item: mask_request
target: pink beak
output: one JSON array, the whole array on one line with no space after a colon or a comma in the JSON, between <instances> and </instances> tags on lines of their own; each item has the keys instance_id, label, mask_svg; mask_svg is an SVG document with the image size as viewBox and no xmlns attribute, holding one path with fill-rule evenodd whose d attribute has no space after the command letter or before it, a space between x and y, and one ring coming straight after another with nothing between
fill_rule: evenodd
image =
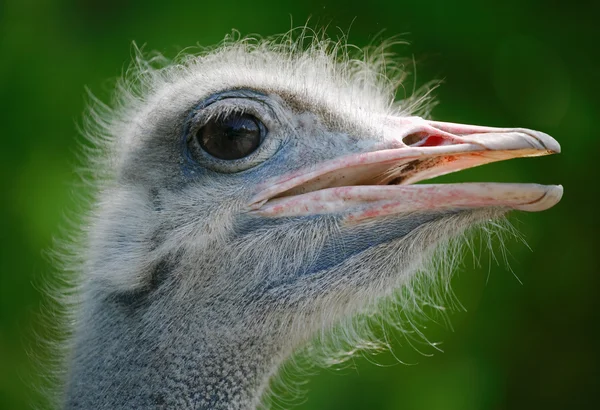
<instances>
[{"instance_id":1,"label":"pink beak","mask_svg":"<svg viewBox=\"0 0 600 410\"><path fill-rule=\"evenodd\" d=\"M560 185L547 186L535 184L489 183L434 184L410 185L423 180L492 162L521 157L537 156L560 153L560 146L556 140L541 132L520 128L496 128L430 121L417 117L388 117L384 119L386 126L385 149L341 157L264 182L250 204L251 211L267 217L280 217L322 214L344 214L348 222L389 215L412 212L493 207L531 211L547 210L561 200L563 189Z\"/></svg>"}]
</instances>

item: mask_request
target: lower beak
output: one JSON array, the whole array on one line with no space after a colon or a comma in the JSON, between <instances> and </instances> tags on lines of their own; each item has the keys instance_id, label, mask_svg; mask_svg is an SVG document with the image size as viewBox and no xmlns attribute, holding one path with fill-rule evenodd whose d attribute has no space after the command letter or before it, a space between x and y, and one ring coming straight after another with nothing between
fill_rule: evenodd
<instances>
[{"instance_id":1,"label":"lower beak","mask_svg":"<svg viewBox=\"0 0 600 410\"><path fill-rule=\"evenodd\" d=\"M466 183L460 184L410 185L430 178L489 163L513 158L546 155L560 152L560 145L549 135L536 131L520 128L496 128L430 121L415 117L386 117L384 149L341 157L275 178L262 184L250 205L252 212L271 217L298 216L320 214L344 214L349 221L410 212L493 207L531 211L541 211L551 207L560 201L563 191L562 186L547 186L535 184Z\"/></svg>"}]
</instances>

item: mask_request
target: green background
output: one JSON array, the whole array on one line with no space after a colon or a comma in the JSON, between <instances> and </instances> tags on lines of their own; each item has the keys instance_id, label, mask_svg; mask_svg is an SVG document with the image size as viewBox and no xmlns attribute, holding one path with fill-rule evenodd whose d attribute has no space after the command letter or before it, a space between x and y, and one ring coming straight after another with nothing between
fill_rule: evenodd
<instances>
[{"instance_id":1,"label":"green background","mask_svg":"<svg viewBox=\"0 0 600 410\"><path fill-rule=\"evenodd\" d=\"M382 38L399 34L413 45L395 50L416 59L419 85L433 79L445 79L436 94L440 103L432 115L439 120L501 126L519 126L543 130L561 141L562 155L495 164L448 177L444 180L558 183L565 185L564 200L553 209L539 214L516 214L511 217L533 251L517 241L508 242L509 264L520 281L502 263L489 262L488 251L482 251L480 267L466 258L465 268L454 278L455 290L467 311L451 313L452 328L431 322L424 331L430 340L443 342L444 354L420 345L421 355L400 338L393 351L405 366L389 353L367 358L356 358L348 369L326 370L307 378L307 393L299 409L573 409L596 408L600 391L599 370L599 221L597 209L600 143L595 128L599 121L600 14L597 2L517 1L368 1L298 1L291 3L260 0L238 4L230 1L156 2L137 0L0 0L0 168L1 172L0 317L0 408L25 410L36 393L32 386L41 378L34 356L46 357L44 346L35 343L35 334L50 336L52 323L40 320L44 276L52 276L53 268L45 254L68 215L79 188L73 171L81 138L76 129L85 106L85 85L107 102L114 79L120 75L130 59L132 40L172 57L185 46L215 44L234 27L242 33L278 34L307 21L315 28L327 24L333 37L349 30L349 42L365 46L383 30Z\"/></svg>"}]
</instances>

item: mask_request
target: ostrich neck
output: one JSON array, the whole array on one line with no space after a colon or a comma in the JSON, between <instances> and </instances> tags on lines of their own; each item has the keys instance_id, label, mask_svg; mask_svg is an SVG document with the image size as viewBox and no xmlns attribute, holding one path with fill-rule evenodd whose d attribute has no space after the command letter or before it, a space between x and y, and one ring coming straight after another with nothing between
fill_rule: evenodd
<instances>
[{"instance_id":1,"label":"ostrich neck","mask_svg":"<svg viewBox=\"0 0 600 410\"><path fill-rule=\"evenodd\" d=\"M113 409L150 408L205 409L247 409L256 408L271 376L285 356L265 334L265 329L256 329L256 324L231 325L232 321L211 319L211 314L203 315L178 311L151 313L146 309L132 306L132 302L108 298L91 298L84 307L80 328L76 331L75 346L66 392L66 409L108 408Z\"/></svg>"}]
</instances>

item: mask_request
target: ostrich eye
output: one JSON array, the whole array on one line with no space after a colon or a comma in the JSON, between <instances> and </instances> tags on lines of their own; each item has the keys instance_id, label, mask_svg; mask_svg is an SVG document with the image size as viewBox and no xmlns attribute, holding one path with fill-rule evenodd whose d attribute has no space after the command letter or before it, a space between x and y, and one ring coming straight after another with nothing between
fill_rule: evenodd
<instances>
[{"instance_id":1,"label":"ostrich eye","mask_svg":"<svg viewBox=\"0 0 600 410\"><path fill-rule=\"evenodd\" d=\"M255 117L248 114L236 113L232 113L224 117L215 118L210 120L196 133L196 137L201 148L209 154L217 158L225 160L233 160L242 158L248 156L258 148L261 142L265 129L263 124Z\"/></svg>"}]
</instances>

